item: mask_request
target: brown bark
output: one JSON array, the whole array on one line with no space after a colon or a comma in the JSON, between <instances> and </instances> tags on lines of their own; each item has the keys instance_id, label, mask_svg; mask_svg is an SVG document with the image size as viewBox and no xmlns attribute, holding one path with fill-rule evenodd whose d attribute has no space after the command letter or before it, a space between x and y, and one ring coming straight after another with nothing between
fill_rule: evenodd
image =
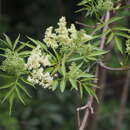
<instances>
[{"instance_id":1,"label":"brown bark","mask_svg":"<svg viewBox=\"0 0 130 130\"><path fill-rule=\"evenodd\" d=\"M127 74L126 80L124 85L122 94L121 98L121 102L119 112L117 117L117 121L115 130L121 130L123 122L125 112L126 108L127 99L129 90L130 80L130 70Z\"/></svg>"}]
</instances>

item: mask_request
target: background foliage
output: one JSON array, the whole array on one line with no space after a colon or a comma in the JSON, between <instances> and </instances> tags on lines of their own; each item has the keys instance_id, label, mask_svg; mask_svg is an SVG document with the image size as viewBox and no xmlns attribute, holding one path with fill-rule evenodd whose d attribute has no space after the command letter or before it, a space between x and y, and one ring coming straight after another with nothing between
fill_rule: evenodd
<instances>
[{"instance_id":1,"label":"background foliage","mask_svg":"<svg viewBox=\"0 0 130 130\"><path fill-rule=\"evenodd\" d=\"M42 130L46 129L53 130L71 130L76 128L75 121L76 123L76 117L74 120L75 110L76 106L80 106L81 104L80 96L76 93L72 91L61 94L58 90L54 93L49 91L38 88L38 90L30 90L31 96L32 94L32 99L26 101L28 105L24 106L16 103L14 107L15 107L15 112L14 109L11 118L8 114L8 108L5 104L0 106L0 130L21 130L23 129L28 130ZM95 16L84 18L84 13L78 14L80 13L73 13L77 10L81 8L76 5L80 2L77 0L70 1L62 0L56 0L56 2L52 2L52 0L46 0L44 1L40 0L34 1L36 0L31 0L25 1L27 0L18 1L16 0L12 1L2 0L2 13L0 17L0 32L8 34L14 40L19 33L23 34L21 39L24 41L25 39L24 35L28 35L39 39L43 37L43 33L45 30L45 28L51 25L56 25L57 21L62 15L66 16L70 23L76 21L81 21L87 24L94 25L97 21L95 20ZM105 130L103 129L109 130L113 128L116 120L116 116L119 109L120 97L123 87L122 88L125 78L125 72L120 73L116 72L107 73L108 77L107 82L107 91L105 91L104 102L101 108L99 120L99 125L97 130ZM127 19L123 19L117 24L122 25L130 26L129 23L129 14L127 10L122 10L117 13L117 16L124 16L128 17ZM130 129L129 126L130 116L129 107L129 103L127 103L125 118L122 130L126 130ZM120 59L116 59L116 54L111 57L111 61L110 65L114 67L119 66L123 61L123 55L120 55ZM8 81L4 81L0 79L0 83L3 82L10 82ZM83 99L82 104L84 103L86 99ZM82 28L81 26L77 25L78 28ZM2 90L0 94L2 96ZM92 30L87 30L88 32Z\"/></svg>"}]
</instances>

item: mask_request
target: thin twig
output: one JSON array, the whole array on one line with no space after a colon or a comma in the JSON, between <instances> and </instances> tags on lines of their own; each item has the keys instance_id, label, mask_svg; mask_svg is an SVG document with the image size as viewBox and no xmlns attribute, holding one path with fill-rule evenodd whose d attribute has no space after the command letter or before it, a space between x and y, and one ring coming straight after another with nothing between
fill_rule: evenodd
<instances>
[{"instance_id":1,"label":"thin twig","mask_svg":"<svg viewBox=\"0 0 130 130\"><path fill-rule=\"evenodd\" d=\"M101 62L100 60L99 65L105 69L113 71L125 71L130 70L130 67L128 66L126 67L114 68L106 66L103 62Z\"/></svg>"},{"instance_id":2,"label":"thin twig","mask_svg":"<svg viewBox=\"0 0 130 130\"><path fill-rule=\"evenodd\" d=\"M96 28L96 26L87 25L78 21L75 22L75 23L84 27L92 28Z\"/></svg>"}]
</instances>

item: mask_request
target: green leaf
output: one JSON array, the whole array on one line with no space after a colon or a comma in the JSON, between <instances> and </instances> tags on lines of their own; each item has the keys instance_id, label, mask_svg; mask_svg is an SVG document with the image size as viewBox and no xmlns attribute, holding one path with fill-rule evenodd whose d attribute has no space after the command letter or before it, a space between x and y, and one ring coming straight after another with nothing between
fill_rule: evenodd
<instances>
[{"instance_id":1,"label":"green leaf","mask_svg":"<svg viewBox=\"0 0 130 130\"><path fill-rule=\"evenodd\" d=\"M47 50L47 47L43 44L45 43L43 43L38 40L32 39L34 38L26 37L33 42L36 46L40 46L44 49Z\"/></svg>"},{"instance_id":2,"label":"green leaf","mask_svg":"<svg viewBox=\"0 0 130 130\"><path fill-rule=\"evenodd\" d=\"M109 21L103 24L98 25L98 26L94 31L94 33L102 29L104 26L112 23L120 20L124 18L122 17L112 17Z\"/></svg>"},{"instance_id":3,"label":"green leaf","mask_svg":"<svg viewBox=\"0 0 130 130\"><path fill-rule=\"evenodd\" d=\"M98 103L99 103L98 97L97 96L94 90L93 89L88 87L87 85L83 84L83 85L85 89L88 93L89 95L94 96Z\"/></svg>"},{"instance_id":4,"label":"green leaf","mask_svg":"<svg viewBox=\"0 0 130 130\"><path fill-rule=\"evenodd\" d=\"M29 44L29 42L19 42L23 45L21 45L15 50L18 52L22 50L23 48L27 46L28 47L32 49L36 48L35 47L35 46Z\"/></svg>"},{"instance_id":5,"label":"green leaf","mask_svg":"<svg viewBox=\"0 0 130 130\"><path fill-rule=\"evenodd\" d=\"M0 74L0 77L4 78L8 79L7 78L11 79L15 78L11 75L3 74Z\"/></svg>"},{"instance_id":6,"label":"green leaf","mask_svg":"<svg viewBox=\"0 0 130 130\"><path fill-rule=\"evenodd\" d=\"M107 29L109 30L103 32L102 37L108 35L111 31L111 29Z\"/></svg>"},{"instance_id":7,"label":"green leaf","mask_svg":"<svg viewBox=\"0 0 130 130\"><path fill-rule=\"evenodd\" d=\"M125 17L113 17L106 23L110 24L114 22L118 21L124 18Z\"/></svg>"},{"instance_id":8,"label":"green leaf","mask_svg":"<svg viewBox=\"0 0 130 130\"><path fill-rule=\"evenodd\" d=\"M25 105L25 103L22 97L21 96L21 95L18 88L17 87L16 85L15 89L18 97L21 102Z\"/></svg>"},{"instance_id":9,"label":"green leaf","mask_svg":"<svg viewBox=\"0 0 130 130\"><path fill-rule=\"evenodd\" d=\"M60 88L61 92L64 92L66 85L66 80L63 78L60 83Z\"/></svg>"},{"instance_id":10,"label":"green leaf","mask_svg":"<svg viewBox=\"0 0 130 130\"><path fill-rule=\"evenodd\" d=\"M33 84L25 79L24 78L20 78L23 82L33 87L34 88L35 88L34 84Z\"/></svg>"},{"instance_id":11,"label":"green leaf","mask_svg":"<svg viewBox=\"0 0 130 130\"><path fill-rule=\"evenodd\" d=\"M85 90L87 91L89 95L93 95L91 93L91 89L93 88L90 88L85 85L84 86Z\"/></svg>"},{"instance_id":12,"label":"green leaf","mask_svg":"<svg viewBox=\"0 0 130 130\"><path fill-rule=\"evenodd\" d=\"M6 102L4 101L8 99L6 98L10 98L9 97L12 93L14 91L14 87L12 87L11 90L8 91L1 103L2 103Z\"/></svg>"},{"instance_id":13,"label":"green leaf","mask_svg":"<svg viewBox=\"0 0 130 130\"><path fill-rule=\"evenodd\" d=\"M14 93L10 96L9 101L9 115L11 115L12 111L13 104L15 96Z\"/></svg>"},{"instance_id":14,"label":"green leaf","mask_svg":"<svg viewBox=\"0 0 130 130\"><path fill-rule=\"evenodd\" d=\"M61 72L64 77L65 77L66 73L66 69L64 59L63 59L61 68Z\"/></svg>"},{"instance_id":15,"label":"green leaf","mask_svg":"<svg viewBox=\"0 0 130 130\"><path fill-rule=\"evenodd\" d=\"M118 50L122 53L123 53L123 51L121 41L118 37L115 37L115 44Z\"/></svg>"},{"instance_id":16,"label":"green leaf","mask_svg":"<svg viewBox=\"0 0 130 130\"><path fill-rule=\"evenodd\" d=\"M99 24L96 29L95 29L93 33L94 33L102 29L105 25L106 24Z\"/></svg>"},{"instance_id":17,"label":"green leaf","mask_svg":"<svg viewBox=\"0 0 130 130\"><path fill-rule=\"evenodd\" d=\"M84 73L79 74L78 78L82 77L83 78L94 78L95 76L91 74L86 73L82 72Z\"/></svg>"},{"instance_id":18,"label":"green leaf","mask_svg":"<svg viewBox=\"0 0 130 130\"><path fill-rule=\"evenodd\" d=\"M13 47L13 49L14 51L19 41L20 35L21 34L19 34L15 41Z\"/></svg>"},{"instance_id":19,"label":"green leaf","mask_svg":"<svg viewBox=\"0 0 130 130\"><path fill-rule=\"evenodd\" d=\"M1 48L0 46L0 50L5 51L6 51L6 48Z\"/></svg>"},{"instance_id":20,"label":"green leaf","mask_svg":"<svg viewBox=\"0 0 130 130\"><path fill-rule=\"evenodd\" d=\"M85 57L89 60L96 61L97 59L96 58L91 56L89 56Z\"/></svg>"},{"instance_id":21,"label":"green leaf","mask_svg":"<svg viewBox=\"0 0 130 130\"><path fill-rule=\"evenodd\" d=\"M31 51L23 51L17 54L19 55L19 56L23 58L29 56L31 53Z\"/></svg>"},{"instance_id":22,"label":"green leaf","mask_svg":"<svg viewBox=\"0 0 130 130\"><path fill-rule=\"evenodd\" d=\"M18 87L22 89L20 90L23 90L27 96L31 98L31 96L25 88L26 87L17 82Z\"/></svg>"},{"instance_id":23,"label":"green leaf","mask_svg":"<svg viewBox=\"0 0 130 130\"><path fill-rule=\"evenodd\" d=\"M0 86L0 89L4 89L9 88L14 85L14 81L13 83L4 85L5 86Z\"/></svg>"},{"instance_id":24,"label":"green leaf","mask_svg":"<svg viewBox=\"0 0 130 130\"><path fill-rule=\"evenodd\" d=\"M129 35L123 32L117 32L115 33L117 36L121 36L129 39L130 37Z\"/></svg>"},{"instance_id":25,"label":"green leaf","mask_svg":"<svg viewBox=\"0 0 130 130\"><path fill-rule=\"evenodd\" d=\"M125 31L130 32L130 29L123 27L113 27L112 30Z\"/></svg>"},{"instance_id":26,"label":"green leaf","mask_svg":"<svg viewBox=\"0 0 130 130\"><path fill-rule=\"evenodd\" d=\"M114 33L111 33L108 37L106 44L110 43L112 41L114 37Z\"/></svg>"},{"instance_id":27,"label":"green leaf","mask_svg":"<svg viewBox=\"0 0 130 130\"><path fill-rule=\"evenodd\" d=\"M80 6L84 5L90 2L92 0L83 0L79 3L77 4Z\"/></svg>"},{"instance_id":28,"label":"green leaf","mask_svg":"<svg viewBox=\"0 0 130 130\"><path fill-rule=\"evenodd\" d=\"M5 34L4 35L6 40L10 48L12 48L13 44L12 46L12 42L9 37Z\"/></svg>"},{"instance_id":29,"label":"green leaf","mask_svg":"<svg viewBox=\"0 0 130 130\"><path fill-rule=\"evenodd\" d=\"M108 51L100 50L95 50L95 52L94 52L88 56L92 57L102 55L108 53Z\"/></svg>"},{"instance_id":30,"label":"green leaf","mask_svg":"<svg viewBox=\"0 0 130 130\"><path fill-rule=\"evenodd\" d=\"M60 70L60 68L59 64L57 65L56 65L52 73L51 72L52 76L54 74L59 70Z\"/></svg>"},{"instance_id":31,"label":"green leaf","mask_svg":"<svg viewBox=\"0 0 130 130\"><path fill-rule=\"evenodd\" d=\"M8 57L6 55L2 54L0 54L0 56L4 57ZM0 67L0 69L1 69L1 68Z\"/></svg>"},{"instance_id":32,"label":"green leaf","mask_svg":"<svg viewBox=\"0 0 130 130\"><path fill-rule=\"evenodd\" d=\"M85 57L82 56L81 57L73 58L70 59L66 62L72 62L76 61L81 60Z\"/></svg>"},{"instance_id":33,"label":"green leaf","mask_svg":"<svg viewBox=\"0 0 130 130\"><path fill-rule=\"evenodd\" d=\"M76 79L72 79L70 76L69 80L72 86L72 88L76 89L77 91L78 89L77 84L77 80Z\"/></svg>"},{"instance_id":34,"label":"green leaf","mask_svg":"<svg viewBox=\"0 0 130 130\"><path fill-rule=\"evenodd\" d=\"M56 80L53 81L52 91L56 90L56 89L58 86L58 81Z\"/></svg>"},{"instance_id":35,"label":"green leaf","mask_svg":"<svg viewBox=\"0 0 130 130\"><path fill-rule=\"evenodd\" d=\"M0 44L2 45L8 46L9 47L8 43L5 41L1 39L0 40ZM1 44L1 43L2 43L3 44Z\"/></svg>"},{"instance_id":36,"label":"green leaf","mask_svg":"<svg viewBox=\"0 0 130 130\"><path fill-rule=\"evenodd\" d=\"M90 89L91 93L95 98L98 103L99 103L99 100L94 90L92 89Z\"/></svg>"}]
</instances>

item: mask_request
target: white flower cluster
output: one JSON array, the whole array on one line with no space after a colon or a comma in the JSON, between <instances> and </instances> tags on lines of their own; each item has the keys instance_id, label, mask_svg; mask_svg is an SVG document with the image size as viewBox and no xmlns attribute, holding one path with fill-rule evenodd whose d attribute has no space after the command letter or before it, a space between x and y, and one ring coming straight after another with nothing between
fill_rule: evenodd
<instances>
[{"instance_id":1,"label":"white flower cluster","mask_svg":"<svg viewBox=\"0 0 130 130\"><path fill-rule=\"evenodd\" d=\"M28 81L34 84L38 84L45 88L50 88L53 80L53 76L52 78L49 72L45 72L44 70L46 66L50 66L51 64L49 60L49 56L44 54L44 56L42 53L40 47L36 47L32 52L29 58L28 59L26 66L27 70L31 71L30 72L30 75L28 77Z\"/></svg>"},{"instance_id":2,"label":"white flower cluster","mask_svg":"<svg viewBox=\"0 0 130 130\"><path fill-rule=\"evenodd\" d=\"M52 26L46 29L45 36L43 40L47 45L52 47L57 48L58 46L58 44L63 45L71 46L76 44L77 42L85 42L93 38L91 36L86 34L84 30L83 32L82 30L82 35L80 35L80 41L79 40L79 34L81 31L78 31L75 26L74 24L71 24L70 28L67 28L66 25L67 25L65 17L61 17L59 20L58 24L58 28L55 29L53 34L53 28Z\"/></svg>"}]
</instances>

